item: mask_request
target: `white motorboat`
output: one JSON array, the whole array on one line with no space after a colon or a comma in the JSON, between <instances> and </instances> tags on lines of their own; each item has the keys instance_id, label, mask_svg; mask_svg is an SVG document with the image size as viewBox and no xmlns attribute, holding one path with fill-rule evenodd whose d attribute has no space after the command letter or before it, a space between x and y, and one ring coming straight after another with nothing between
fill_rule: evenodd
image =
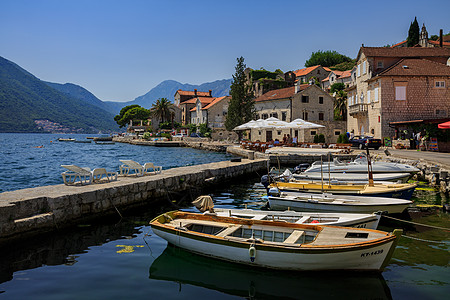
<instances>
[{"instance_id":1,"label":"white motorboat","mask_svg":"<svg viewBox=\"0 0 450 300\"><path fill-rule=\"evenodd\" d=\"M337 158L330 162L326 162L316 161L308 168L303 172L304 174L309 173L323 173L325 178L328 172L333 173L368 173L368 161L366 155L360 154L357 158L349 162L345 162L341 161ZM413 166L397 163L377 161L371 161L372 169L372 173L408 173L412 175L420 171L419 169Z\"/></svg>"},{"instance_id":2,"label":"white motorboat","mask_svg":"<svg viewBox=\"0 0 450 300\"><path fill-rule=\"evenodd\" d=\"M380 211L386 212L390 214L403 212L408 206L412 204L412 201L401 199L380 197L362 196L336 195L324 193L320 194L280 191L277 189L271 189L268 198L270 208L276 210L284 210L288 209L298 211L313 211L336 212L359 213L372 213Z\"/></svg>"},{"instance_id":3,"label":"white motorboat","mask_svg":"<svg viewBox=\"0 0 450 300\"><path fill-rule=\"evenodd\" d=\"M344 172L340 173L334 172L330 173L310 172L306 172L308 173L293 174L292 177L298 180L321 181L330 182L332 183L347 182L366 184L370 181L369 180L367 172L365 173L348 173ZM373 176L373 180L377 182L399 182L406 183L409 178L411 177L411 173L374 173Z\"/></svg>"},{"instance_id":4,"label":"white motorboat","mask_svg":"<svg viewBox=\"0 0 450 300\"><path fill-rule=\"evenodd\" d=\"M153 219L150 223L153 232L171 244L198 254L242 264L253 267L260 267L285 270L343 270L376 271L381 272L388 264L402 231L397 229L392 233L369 229L332 226L308 225L283 222L226 217L176 211L165 213Z\"/></svg>"},{"instance_id":5,"label":"white motorboat","mask_svg":"<svg viewBox=\"0 0 450 300\"><path fill-rule=\"evenodd\" d=\"M236 209L214 208L214 214L218 216L233 217L258 220L281 221L299 224L328 225L352 227L361 228L376 229L381 217L381 213L363 214L341 213L328 213L324 212L320 213L290 211L279 211L244 209Z\"/></svg>"}]
</instances>

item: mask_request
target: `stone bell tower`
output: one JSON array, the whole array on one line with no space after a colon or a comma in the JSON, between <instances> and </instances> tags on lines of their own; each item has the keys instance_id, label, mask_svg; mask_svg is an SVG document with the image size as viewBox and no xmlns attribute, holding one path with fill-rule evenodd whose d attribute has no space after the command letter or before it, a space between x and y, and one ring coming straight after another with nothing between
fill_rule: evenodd
<instances>
[{"instance_id":1,"label":"stone bell tower","mask_svg":"<svg viewBox=\"0 0 450 300\"><path fill-rule=\"evenodd\" d=\"M419 40L419 45L422 47L430 47L429 43L428 42L428 33L424 24L423 25L420 33Z\"/></svg>"}]
</instances>

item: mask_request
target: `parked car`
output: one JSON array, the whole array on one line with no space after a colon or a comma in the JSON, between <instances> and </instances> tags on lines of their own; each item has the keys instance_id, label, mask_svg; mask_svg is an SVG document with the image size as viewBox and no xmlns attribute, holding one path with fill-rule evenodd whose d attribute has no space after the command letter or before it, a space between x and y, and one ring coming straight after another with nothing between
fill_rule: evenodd
<instances>
[{"instance_id":1,"label":"parked car","mask_svg":"<svg viewBox=\"0 0 450 300\"><path fill-rule=\"evenodd\" d=\"M371 148L375 148L373 149L377 150L381 147L382 143L381 144L381 139L377 139L371 136L354 136L354 137L349 140L349 141L352 145L352 147L357 147L360 149L366 149L366 147Z\"/></svg>"}]
</instances>

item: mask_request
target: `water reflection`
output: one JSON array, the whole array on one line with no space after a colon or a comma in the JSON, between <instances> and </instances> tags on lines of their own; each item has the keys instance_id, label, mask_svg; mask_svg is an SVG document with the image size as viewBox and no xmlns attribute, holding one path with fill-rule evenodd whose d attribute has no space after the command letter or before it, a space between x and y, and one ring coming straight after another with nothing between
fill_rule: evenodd
<instances>
[{"instance_id":1,"label":"water reflection","mask_svg":"<svg viewBox=\"0 0 450 300\"><path fill-rule=\"evenodd\" d=\"M182 292L183 284L198 286L236 296L260 299L297 299L301 298L320 299L392 299L390 291L383 277L377 274L330 272L325 273L321 272L287 272L252 268L196 255L174 246L168 245L161 255L151 265L149 271L149 278L159 280L175 282L179 283L178 292Z\"/></svg>"},{"instance_id":2,"label":"water reflection","mask_svg":"<svg viewBox=\"0 0 450 300\"><path fill-rule=\"evenodd\" d=\"M13 273L17 271L33 269L46 265L50 265L54 266L64 264L71 265L77 262L78 254L86 253L89 247L101 245L107 242L136 235L139 231L134 222L124 222L116 225L110 223L80 226L46 235L30 238L23 242L10 244L1 248L0 253L0 284L13 279Z\"/></svg>"}]
</instances>

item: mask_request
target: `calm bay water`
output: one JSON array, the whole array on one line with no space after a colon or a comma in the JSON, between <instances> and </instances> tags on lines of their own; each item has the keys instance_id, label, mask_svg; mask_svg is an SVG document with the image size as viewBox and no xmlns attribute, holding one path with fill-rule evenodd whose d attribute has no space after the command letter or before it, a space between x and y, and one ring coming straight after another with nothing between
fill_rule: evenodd
<instances>
[{"instance_id":1,"label":"calm bay water","mask_svg":"<svg viewBox=\"0 0 450 300\"><path fill-rule=\"evenodd\" d=\"M39 186L59 184L63 183L61 173L67 170L60 165L73 164L93 169L99 167L118 171L121 159L130 159L141 163L150 162L163 166L163 169L221 161L231 159L229 154L204 151L190 148L172 147L138 147L134 145L119 143L109 145L105 144L64 142L58 142L57 138L66 138L70 137L80 140L85 140L88 135L24 134L0 133L0 192ZM41 148L35 147L44 146Z\"/></svg>"},{"instance_id":2,"label":"calm bay water","mask_svg":"<svg viewBox=\"0 0 450 300\"><path fill-rule=\"evenodd\" d=\"M168 245L165 241L153 234L148 224L149 220L163 211L174 210L174 206L168 201L161 207L147 207L142 209L122 212L123 219L117 216L38 237L0 249L0 299L195 299L238 299L242 298L261 299L441 299L447 298L450 291L449 261L450 257L450 232L407 224L385 219L380 229L390 231L396 228L403 228L407 236L439 243L402 238L387 269L381 275L334 272L321 273L302 272L283 272L250 268L198 256ZM103 166L116 170L120 158L131 158L137 161L154 161L166 168L229 159L226 155L183 148L160 148L136 146L125 144L105 145L62 143L54 142L58 136L48 135L30 135L0 134L1 144L0 177L2 190L12 190L16 188L61 183L59 164L70 163L93 167ZM265 203L260 197L266 192L258 183L259 178L255 177L235 183L228 184L211 191L203 189L202 193L211 193L218 207L261 208ZM410 213L409 218L415 222L449 228L450 224L449 213L433 210L429 212ZM421 203L438 204L449 201L426 188L417 192L414 200ZM22 180L10 181L11 173L23 175ZM38 166L45 170L40 180L31 177L39 175ZM185 209L195 211L188 203L178 203ZM21 138L25 136L30 136L25 143ZM43 144L45 148L31 148ZM7 172L12 164L15 170ZM46 149L51 155L39 151Z\"/></svg>"}]
</instances>

